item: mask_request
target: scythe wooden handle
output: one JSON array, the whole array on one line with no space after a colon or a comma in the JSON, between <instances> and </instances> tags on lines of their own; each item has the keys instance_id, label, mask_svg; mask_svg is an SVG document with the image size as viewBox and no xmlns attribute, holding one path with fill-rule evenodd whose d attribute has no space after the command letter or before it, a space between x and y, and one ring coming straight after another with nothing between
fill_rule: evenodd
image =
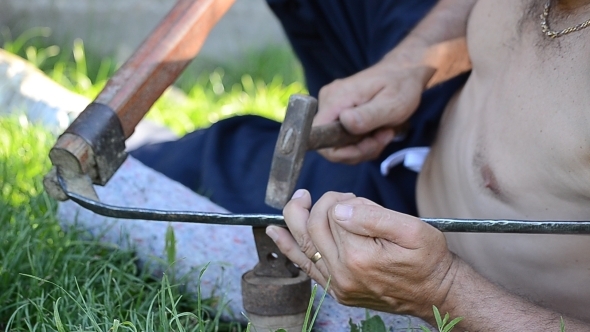
<instances>
[{"instance_id":1,"label":"scythe wooden handle","mask_svg":"<svg viewBox=\"0 0 590 332\"><path fill-rule=\"evenodd\" d=\"M94 102L107 105L116 112L121 121L126 139L132 134L136 126L156 100L160 97L167 87L173 83L199 51L210 31L217 22L233 4L234 0L179 0L173 8L137 50L109 81Z\"/></svg>"},{"instance_id":2,"label":"scythe wooden handle","mask_svg":"<svg viewBox=\"0 0 590 332\"><path fill-rule=\"evenodd\" d=\"M88 175L94 184L104 185L119 167L126 157L124 140L130 136L139 122L158 98L177 78L199 51L212 28L231 6L235 0L178 0L172 9L143 43L125 63L109 80L94 102L87 107L58 140L50 152L50 158L57 171ZM64 200L64 195L56 187L55 170L46 176L45 185L47 190L54 197Z\"/></svg>"}]
</instances>

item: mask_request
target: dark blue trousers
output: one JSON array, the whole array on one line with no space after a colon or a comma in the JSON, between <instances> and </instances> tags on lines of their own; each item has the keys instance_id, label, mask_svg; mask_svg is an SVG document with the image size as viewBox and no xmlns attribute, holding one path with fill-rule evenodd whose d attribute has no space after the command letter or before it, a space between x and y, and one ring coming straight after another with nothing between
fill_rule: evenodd
<instances>
[{"instance_id":1,"label":"dark blue trousers","mask_svg":"<svg viewBox=\"0 0 590 332\"><path fill-rule=\"evenodd\" d=\"M432 0L267 0L270 6L280 20L305 70L306 81L311 95L317 96L320 87L336 79L349 76L377 62L402 39L430 9L436 1ZM222 120L208 128L191 133L176 141L144 146L130 153L147 165L190 188L235 213L278 213L278 211L265 205L264 199L274 147L281 124L251 115ZM380 176L379 164L387 155L406 147L430 145L436 132L442 111L452 95L465 81L466 74L425 92L418 110L410 119L411 128L405 140L391 144L377 160L352 166L328 162L315 152L307 153L297 187L308 189L315 201L326 191L352 192L391 209L416 215L415 188L417 174L400 166L393 169L387 177Z\"/></svg>"}]
</instances>

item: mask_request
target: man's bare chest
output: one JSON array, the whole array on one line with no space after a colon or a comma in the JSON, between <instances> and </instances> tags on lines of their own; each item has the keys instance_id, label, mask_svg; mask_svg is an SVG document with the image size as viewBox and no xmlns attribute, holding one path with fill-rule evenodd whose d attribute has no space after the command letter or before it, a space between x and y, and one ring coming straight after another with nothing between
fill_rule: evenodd
<instances>
[{"instance_id":1,"label":"man's bare chest","mask_svg":"<svg viewBox=\"0 0 590 332\"><path fill-rule=\"evenodd\" d=\"M521 24L517 14L511 19L502 23L513 24L514 31L499 29L497 34L505 36L503 41L493 41L491 51L485 52L485 44L472 45L474 69L468 88L461 96L453 117L469 128L453 128L470 132L463 144L469 156L464 156L463 162L468 162L475 183L494 198L523 210L552 206L559 210L561 199L566 206L572 202L585 203L590 197L590 92L590 63L585 44L573 44L567 41L560 41L560 45L540 45L536 42L537 34ZM476 7L470 25L470 32L476 35L494 19L481 20L482 27L474 26L474 21L480 14L476 11L486 9ZM590 217L590 208L583 208L579 212ZM458 141L461 136L451 135ZM551 205L545 200L554 200Z\"/></svg>"},{"instance_id":2,"label":"man's bare chest","mask_svg":"<svg viewBox=\"0 0 590 332\"><path fill-rule=\"evenodd\" d=\"M590 101L581 92L568 94L551 91L551 86L528 81L527 76L508 73L491 84L486 92L487 96L473 102L473 108L461 110L474 113L471 130L473 139L467 149L471 150L470 165L481 187L490 190L498 200L530 207L534 201L544 204L540 198L544 196L570 201L590 199L590 118L586 107L582 107L579 103L586 102L590 107ZM532 193L536 193L537 199L525 199Z\"/></svg>"},{"instance_id":3,"label":"man's bare chest","mask_svg":"<svg viewBox=\"0 0 590 332\"><path fill-rule=\"evenodd\" d=\"M535 219L590 220L590 92L590 52L585 45L590 45L590 30L584 31L587 42L559 41L559 45L540 45L537 38L541 35L537 24L522 22L523 12L528 9L524 2L511 0L479 0L469 21L468 42L474 69L466 86L446 111L430 156L420 176L418 198L421 215L432 217ZM448 234L447 239L450 248L488 278L514 292L561 312L589 320L590 291L588 291L590 258L586 254L590 248L589 238L585 236L550 236L483 234Z\"/></svg>"}]
</instances>

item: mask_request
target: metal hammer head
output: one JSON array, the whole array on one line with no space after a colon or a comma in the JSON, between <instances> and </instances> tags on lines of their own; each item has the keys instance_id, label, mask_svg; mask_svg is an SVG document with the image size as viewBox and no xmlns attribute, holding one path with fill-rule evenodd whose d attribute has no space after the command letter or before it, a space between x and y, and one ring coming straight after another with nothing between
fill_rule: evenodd
<instances>
[{"instance_id":1,"label":"metal hammer head","mask_svg":"<svg viewBox=\"0 0 590 332\"><path fill-rule=\"evenodd\" d=\"M281 127L275 148L271 168L266 194L265 203L270 206L281 210L288 201L294 190L304 159L304 155L308 149L308 142L311 130L312 121L317 109L317 100L311 96L303 95L292 95L289 100L285 118Z\"/></svg>"}]
</instances>

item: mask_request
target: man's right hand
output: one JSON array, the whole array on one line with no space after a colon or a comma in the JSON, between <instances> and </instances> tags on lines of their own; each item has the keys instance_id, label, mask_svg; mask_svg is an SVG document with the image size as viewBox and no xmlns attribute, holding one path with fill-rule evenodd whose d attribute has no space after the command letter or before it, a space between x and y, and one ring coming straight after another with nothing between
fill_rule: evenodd
<instances>
[{"instance_id":1,"label":"man's right hand","mask_svg":"<svg viewBox=\"0 0 590 332\"><path fill-rule=\"evenodd\" d=\"M393 127L402 124L411 116L418 106L422 92L442 61L436 57L430 59L429 51L437 51L431 47L443 43L465 37L468 17L477 0L440 0L431 11L398 46L392 50L377 64L348 78L337 80L321 89L319 96L319 109L313 125L326 124L339 119L347 130L354 134L368 134L367 138L355 145L320 151L328 160L352 164L376 158L395 135Z\"/></svg>"},{"instance_id":2,"label":"man's right hand","mask_svg":"<svg viewBox=\"0 0 590 332\"><path fill-rule=\"evenodd\" d=\"M394 127L402 124L411 116L418 106L427 80L432 76L434 69L426 66L411 66L405 65L393 58L386 58L375 65L348 78L337 80L325 86L320 90L318 112L314 120L314 125L320 125L327 124L339 119L344 127L352 134L366 134L366 138L356 144L338 148L324 149L317 151L330 161L353 164L376 158L393 139L396 134Z\"/></svg>"}]
</instances>

